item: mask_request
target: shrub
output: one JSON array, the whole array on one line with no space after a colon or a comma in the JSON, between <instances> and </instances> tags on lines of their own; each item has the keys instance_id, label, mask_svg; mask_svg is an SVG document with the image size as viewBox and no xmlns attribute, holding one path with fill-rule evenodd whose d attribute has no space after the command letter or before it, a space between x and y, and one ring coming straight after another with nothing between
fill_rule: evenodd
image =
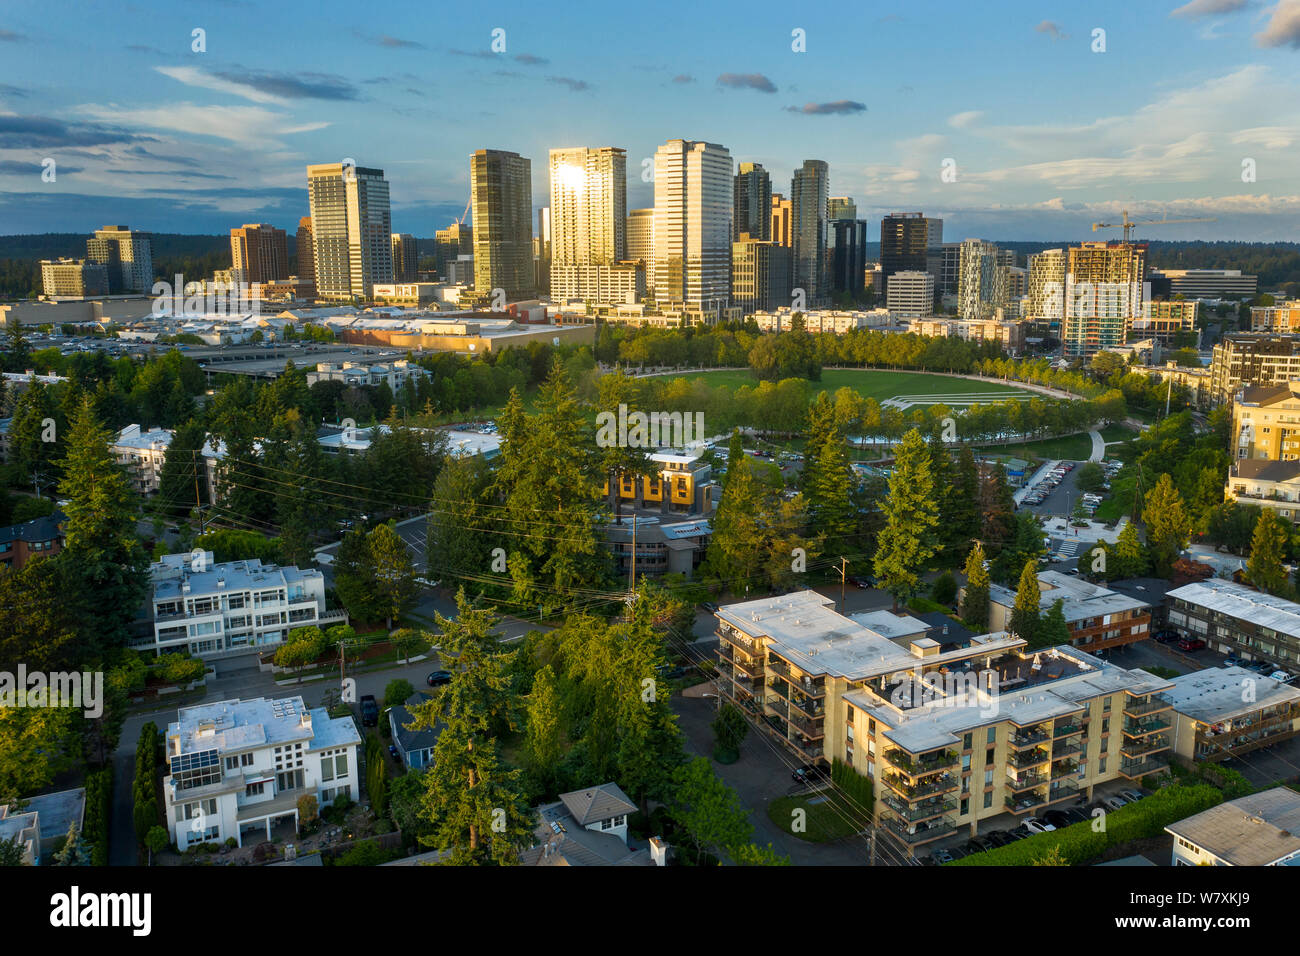
<instances>
[{"instance_id":1,"label":"shrub","mask_svg":"<svg viewBox=\"0 0 1300 956\"><path fill-rule=\"evenodd\" d=\"M957 583L951 571L946 571L937 578L931 588L931 598L937 603L949 608L955 604L957 597Z\"/></svg>"},{"instance_id":2,"label":"shrub","mask_svg":"<svg viewBox=\"0 0 1300 956\"><path fill-rule=\"evenodd\" d=\"M832 762L831 775L832 782L843 792L846 799L864 816L871 815L874 797L871 780L860 774L849 764L836 757Z\"/></svg>"},{"instance_id":3,"label":"shrub","mask_svg":"<svg viewBox=\"0 0 1300 956\"><path fill-rule=\"evenodd\" d=\"M111 764L102 769L91 773L86 777L86 805L81 837L91 847L91 866L107 866L109 858L108 838L110 829L108 823L111 813L112 769Z\"/></svg>"}]
</instances>

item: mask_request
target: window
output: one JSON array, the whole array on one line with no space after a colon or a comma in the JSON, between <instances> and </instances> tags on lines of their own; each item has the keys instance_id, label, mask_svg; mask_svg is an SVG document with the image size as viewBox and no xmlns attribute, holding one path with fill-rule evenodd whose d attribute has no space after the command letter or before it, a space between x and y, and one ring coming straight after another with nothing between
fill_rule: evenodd
<instances>
[{"instance_id":1,"label":"window","mask_svg":"<svg viewBox=\"0 0 1300 956\"><path fill-rule=\"evenodd\" d=\"M262 795L264 792L265 782L258 782L256 783L248 784L245 789L245 796L253 796Z\"/></svg>"},{"instance_id":2,"label":"window","mask_svg":"<svg viewBox=\"0 0 1300 956\"><path fill-rule=\"evenodd\" d=\"M332 757L323 757L321 763L321 780L328 783L334 779L334 762Z\"/></svg>"},{"instance_id":3,"label":"window","mask_svg":"<svg viewBox=\"0 0 1300 956\"><path fill-rule=\"evenodd\" d=\"M990 747L986 751L986 759L985 761L986 765L990 765L994 762L995 752L995 748Z\"/></svg>"},{"instance_id":4,"label":"window","mask_svg":"<svg viewBox=\"0 0 1300 956\"><path fill-rule=\"evenodd\" d=\"M240 755L240 765L243 767L251 766L254 762L254 756L252 752L246 753Z\"/></svg>"},{"instance_id":5,"label":"window","mask_svg":"<svg viewBox=\"0 0 1300 956\"><path fill-rule=\"evenodd\" d=\"M237 769L239 764L239 758L234 756L225 758L225 769L228 771L233 771Z\"/></svg>"},{"instance_id":6,"label":"window","mask_svg":"<svg viewBox=\"0 0 1300 956\"><path fill-rule=\"evenodd\" d=\"M983 806L986 810L992 806L993 792L992 790L987 790L984 794Z\"/></svg>"},{"instance_id":7,"label":"window","mask_svg":"<svg viewBox=\"0 0 1300 956\"><path fill-rule=\"evenodd\" d=\"M986 788L992 786L993 782L993 772L991 768L985 771L984 784Z\"/></svg>"},{"instance_id":8,"label":"window","mask_svg":"<svg viewBox=\"0 0 1300 956\"><path fill-rule=\"evenodd\" d=\"M987 738L986 742L990 744L995 743L996 737L996 727L990 727L987 731Z\"/></svg>"},{"instance_id":9,"label":"window","mask_svg":"<svg viewBox=\"0 0 1300 956\"><path fill-rule=\"evenodd\" d=\"M963 749L968 750L972 749L973 739L973 733L965 733L963 740Z\"/></svg>"},{"instance_id":10,"label":"window","mask_svg":"<svg viewBox=\"0 0 1300 956\"><path fill-rule=\"evenodd\" d=\"M969 811L969 798L963 798L960 803L959 815L965 816Z\"/></svg>"}]
</instances>

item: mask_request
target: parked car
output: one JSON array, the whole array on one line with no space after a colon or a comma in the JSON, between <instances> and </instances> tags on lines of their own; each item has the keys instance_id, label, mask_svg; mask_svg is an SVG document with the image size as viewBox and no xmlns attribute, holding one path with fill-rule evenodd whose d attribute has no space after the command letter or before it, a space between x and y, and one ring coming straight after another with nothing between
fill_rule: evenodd
<instances>
[{"instance_id":1,"label":"parked car","mask_svg":"<svg viewBox=\"0 0 1300 956\"><path fill-rule=\"evenodd\" d=\"M363 695L360 699L360 707L363 726L368 727L377 726L379 710L376 699L373 695Z\"/></svg>"},{"instance_id":2,"label":"parked car","mask_svg":"<svg viewBox=\"0 0 1300 956\"><path fill-rule=\"evenodd\" d=\"M1010 836L1007 831L995 830L986 834L985 837L990 844L995 848L1004 846L1014 842L1014 838Z\"/></svg>"},{"instance_id":3,"label":"parked car","mask_svg":"<svg viewBox=\"0 0 1300 956\"><path fill-rule=\"evenodd\" d=\"M1129 801L1117 795L1103 798L1102 803L1104 807L1109 810L1114 811L1121 809L1129 803Z\"/></svg>"},{"instance_id":4,"label":"parked car","mask_svg":"<svg viewBox=\"0 0 1300 956\"><path fill-rule=\"evenodd\" d=\"M990 842L987 837L977 836L969 840L965 846L972 852L983 852L993 848L994 844Z\"/></svg>"},{"instance_id":5,"label":"parked car","mask_svg":"<svg viewBox=\"0 0 1300 956\"><path fill-rule=\"evenodd\" d=\"M703 610L709 613L716 613L719 609L718 603L710 602L704 602L701 606Z\"/></svg>"},{"instance_id":6,"label":"parked car","mask_svg":"<svg viewBox=\"0 0 1300 956\"><path fill-rule=\"evenodd\" d=\"M796 783L805 784L812 784L828 777L827 771L820 766L807 765L796 768L792 771L792 778Z\"/></svg>"},{"instance_id":7,"label":"parked car","mask_svg":"<svg viewBox=\"0 0 1300 956\"><path fill-rule=\"evenodd\" d=\"M1034 817L1030 817L1024 821L1023 826L1032 833L1043 833L1056 831L1056 827L1052 824Z\"/></svg>"},{"instance_id":8,"label":"parked car","mask_svg":"<svg viewBox=\"0 0 1300 956\"><path fill-rule=\"evenodd\" d=\"M954 857L950 851L942 849L933 852L932 859L939 865L945 864L953 861Z\"/></svg>"},{"instance_id":9,"label":"parked car","mask_svg":"<svg viewBox=\"0 0 1300 956\"><path fill-rule=\"evenodd\" d=\"M874 579L868 576L858 576L851 579L852 583L857 587L861 589L868 589L874 586Z\"/></svg>"},{"instance_id":10,"label":"parked car","mask_svg":"<svg viewBox=\"0 0 1300 956\"><path fill-rule=\"evenodd\" d=\"M391 743L388 747L389 756L401 763L401 758L400 753L396 746Z\"/></svg>"},{"instance_id":11,"label":"parked car","mask_svg":"<svg viewBox=\"0 0 1300 956\"><path fill-rule=\"evenodd\" d=\"M1027 837L1033 835L1035 831L1029 829L1024 823L1011 830L1007 833L1008 838L1013 842Z\"/></svg>"},{"instance_id":12,"label":"parked car","mask_svg":"<svg viewBox=\"0 0 1300 956\"><path fill-rule=\"evenodd\" d=\"M1205 641L1201 639L1192 637L1182 637L1176 643L1177 648L1184 651L1198 651L1204 649L1206 645Z\"/></svg>"},{"instance_id":13,"label":"parked car","mask_svg":"<svg viewBox=\"0 0 1300 956\"><path fill-rule=\"evenodd\" d=\"M1118 795L1131 803L1142 799L1143 795L1132 789L1119 790Z\"/></svg>"},{"instance_id":14,"label":"parked car","mask_svg":"<svg viewBox=\"0 0 1300 956\"><path fill-rule=\"evenodd\" d=\"M1046 822L1059 829L1069 826L1072 822L1062 810L1052 810L1043 814L1043 818Z\"/></svg>"},{"instance_id":15,"label":"parked car","mask_svg":"<svg viewBox=\"0 0 1300 956\"><path fill-rule=\"evenodd\" d=\"M949 847L947 851L953 860L960 860L972 854L966 845Z\"/></svg>"},{"instance_id":16,"label":"parked car","mask_svg":"<svg viewBox=\"0 0 1300 956\"><path fill-rule=\"evenodd\" d=\"M1163 644L1173 643L1181 638L1177 631L1170 629L1163 629L1158 631L1153 635L1156 641Z\"/></svg>"},{"instance_id":17,"label":"parked car","mask_svg":"<svg viewBox=\"0 0 1300 956\"><path fill-rule=\"evenodd\" d=\"M452 673L446 670L435 670L428 675L427 680L427 684L431 687L442 686L450 683L452 679Z\"/></svg>"}]
</instances>

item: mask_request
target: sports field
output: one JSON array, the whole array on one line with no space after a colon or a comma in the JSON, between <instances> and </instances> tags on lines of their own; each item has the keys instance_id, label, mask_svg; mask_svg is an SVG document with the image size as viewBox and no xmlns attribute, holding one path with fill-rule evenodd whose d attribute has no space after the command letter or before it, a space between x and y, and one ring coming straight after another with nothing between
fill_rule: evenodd
<instances>
[{"instance_id":1,"label":"sports field","mask_svg":"<svg viewBox=\"0 0 1300 956\"><path fill-rule=\"evenodd\" d=\"M820 391L834 392L843 387L853 388L862 396L906 409L918 405L944 404L956 407L1001 401L1032 398L1035 393L1015 386L943 375L868 369L828 369L823 371L821 381L810 383L813 397ZM727 386L733 389L743 386L757 387L759 380L748 370L725 370L677 376L692 380L701 380L712 386Z\"/></svg>"}]
</instances>

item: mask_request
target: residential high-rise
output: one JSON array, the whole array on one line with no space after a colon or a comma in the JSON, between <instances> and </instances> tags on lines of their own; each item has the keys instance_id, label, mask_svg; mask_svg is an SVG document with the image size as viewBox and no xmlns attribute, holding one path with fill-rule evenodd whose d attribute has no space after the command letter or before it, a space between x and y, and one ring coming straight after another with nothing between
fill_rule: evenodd
<instances>
[{"instance_id":1,"label":"residential high-rise","mask_svg":"<svg viewBox=\"0 0 1300 956\"><path fill-rule=\"evenodd\" d=\"M866 220L851 218L832 218L828 224L828 246L827 255L829 270L829 290L835 293L847 293L856 298L864 292L864 282L866 258L867 226Z\"/></svg>"},{"instance_id":2,"label":"residential high-rise","mask_svg":"<svg viewBox=\"0 0 1300 956\"><path fill-rule=\"evenodd\" d=\"M1007 277L1003 267L1004 258L1001 251L993 243L977 239L967 239L960 244L960 257L958 291L958 316L965 320L980 320L992 317L997 309L1005 307L1009 299Z\"/></svg>"},{"instance_id":3,"label":"residential high-rise","mask_svg":"<svg viewBox=\"0 0 1300 956\"><path fill-rule=\"evenodd\" d=\"M238 228L232 228L230 238L233 270L239 270L245 283L265 283L288 278L289 274L286 232L267 224L245 224Z\"/></svg>"},{"instance_id":4,"label":"residential high-rise","mask_svg":"<svg viewBox=\"0 0 1300 956\"><path fill-rule=\"evenodd\" d=\"M857 219L857 213L856 204L852 197L827 197L827 220L846 219Z\"/></svg>"},{"instance_id":5,"label":"residential high-rise","mask_svg":"<svg viewBox=\"0 0 1300 956\"><path fill-rule=\"evenodd\" d=\"M734 179L734 202L733 235L737 240L744 233L757 242L771 239L771 222L772 195L770 175L761 164L749 162L739 163L739 170Z\"/></svg>"},{"instance_id":6,"label":"residential high-rise","mask_svg":"<svg viewBox=\"0 0 1300 956\"><path fill-rule=\"evenodd\" d=\"M757 239L744 233L733 245L732 258L732 304L740 307L745 315L757 311L770 311L788 305L791 285L791 250L768 240Z\"/></svg>"},{"instance_id":7,"label":"residential high-rise","mask_svg":"<svg viewBox=\"0 0 1300 956\"><path fill-rule=\"evenodd\" d=\"M312 223L315 278L318 297L331 300L370 299L375 283L393 282L392 241L389 185L382 170L340 163L307 166L308 188Z\"/></svg>"},{"instance_id":8,"label":"residential high-rise","mask_svg":"<svg viewBox=\"0 0 1300 956\"><path fill-rule=\"evenodd\" d=\"M772 194L770 238L781 246L792 247L793 243L792 224L793 226L792 201L777 193Z\"/></svg>"},{"instance_id":9,"label":"residential high-rise","mask_svg":"<svg viewBox=\"0 0 1300 956\"><path fill-rule=\"evenodd\" d=\"M154 280L151 245L149 234L132 232L126 225L110 225L97 230L91 238L87 240L88 261L105 265L108 273L109 293L114 294L135 292L140 293L151 293Z\"/></svg>"},{"instance_id":10,"label":"residential high-rise","mask_svg":"<svg viewBox=\"0 0 1300 956\"><path fill-rule=\"evenodd\" d=\"M315 282L314 247L312 221L310 216L300 218L296 238L297 277L305 282L314 297Z\"/></svg>"},{"instance_id":11,"label":"residential high-rise","mask_svg":"<svg viewBox=\"0 0 1300 956\"><path fill-rule=\"evenodd\" d=\"M1147 246L1143 243L1113 242L1088 242L1070 248L1067 266L1064 319L1062 337L1065 357L1089 357L1097 352L1123 345L1130 320L1142 316Z\"/></svg>"},{"instance_id":12,"label":"residential high-rise","mask_svg":"<svg viewBox=\"0 0 1300 956\"><path fill-rule=\"evenodd\" d=\"M1046 250L1028 256L1028 275L1027 302L1025 318L1036 321L1061 322L1064 316L1065 279L1068 259L1065 250L1060 248Z\"/></svg>"},{"instance_id":13,"label":"residential high-rise","mask_svg":"<svg viewBox=\"0 0 1300 956\"><path fill-rule=\"evenodd\" d=\"M936 302L946 295L956 296L958 292L960 269L960 243L943 243L938 246L931 245L927 250L927 270L935 279Z\"/></svg>"},{"instance_id":14,"label":"residential high-rise","mask_svg":"<svg viewBox=\"0 0 1300 956\"><path fill-rule=\"evenodd\" d=\"M415 235L394 233L390 236L393 268L393 282L416 282L418 269L418 250Z\"/></svg>"},{"instance_id":15,"label":"residential high-rise","mask_svg":"<svg viewBox=\"0 0 1300 956\"><path fill-rule=\"evenodd\" d=\"M549 156L551 209L550 278L551 297L559 301L578 299L599 302L601 289L609 287L599 279L600 266L607 268L626 259L626 150L614 147L551 149Z\"/></svg>"},{"instance_id":16,"label":"residential high-rise","mask_svg":"<svg viewBox=\"0 0 1300 956\"><path fill-rule=\"evenodd\" d=\"M627 217L626 231L627 259L642 264L645 273L647 289L653 289L654 263L654 208L647 208L630 210Z\"/></svg>"},{"instance_id":17,"label":"residential high-rise","mask_svg":"<svg viewBox=\"0 0 1300 956\"><path fill-rule=\"evenodd\" d=\"M793 172L791 188L794 275L792 280L794 288L803 288L808 305L820 304L829 298L826 252L827 242L827 221L826 217L829 171L827 162L819 160L807 160Z\"/></svg>"},{"instance_id":18,"label":"residential high-rise","mask_svg":"<svg viewBox=\"0 0 1300 956\"><path fill-rule=\"evenodd\" d=\"M531 161L514 152L483 148L475 152L471 158L475 292L491 295L500 288L508 300L529 299L535 294L535 272L533 263L532 224Z\"/></svg>"},{"instance_id":19,"label":"residential high-rise","mask_svg":"<svg viewBox=\"0 0 1300 956\"><path fill-rule=\"evenodd\" d=\"M723 146L705 142L674 139L658 147L654 161L655 214L654 221L654 260L656 301L659 306L680 304L707 321L728 305L731 271L731 224L733 193L732 161L729 151Z\"/></svg>"},{"instance_id":20,"label":"residential high-rise","mask_svg":"<svg viewBox=\"0 0 1300 956\"><path fill-rule=\"evenodd\" d=\"M62 258L55 260L41 260L41 267L43 291L47 297L63 296L70 297L82 297L107 294L109 289L109 278L108 269L104 264L75 259Z\"/></svg>"},{"instance_id":21,"label":"residential high-rise","mask_svg":"<svg viewBox=\"0 0 1300 956\"><path fill-rule=\"evenodd\" d=\"M927 264L927 250L933 246L937 248L941 243L931 243L929 239L929 222L921 212L908 213L891 213L881 219L881 259L882 277L887 287L889 278L898 271L925 271Z\"/></svg>"},{"instance_id":22,"label":"residential high-rise","mask_svg":"<svg viewBox=\"0 0 1300 956\"><path fill-rule=\"evenodd\" d=\"M1300 336L1247 333L1228 333L1213 347L1212 354L1210 390L1212 402L1227 403L1244 386L1274 386L1300 379Z\"/></svg>"}]
</instances>

